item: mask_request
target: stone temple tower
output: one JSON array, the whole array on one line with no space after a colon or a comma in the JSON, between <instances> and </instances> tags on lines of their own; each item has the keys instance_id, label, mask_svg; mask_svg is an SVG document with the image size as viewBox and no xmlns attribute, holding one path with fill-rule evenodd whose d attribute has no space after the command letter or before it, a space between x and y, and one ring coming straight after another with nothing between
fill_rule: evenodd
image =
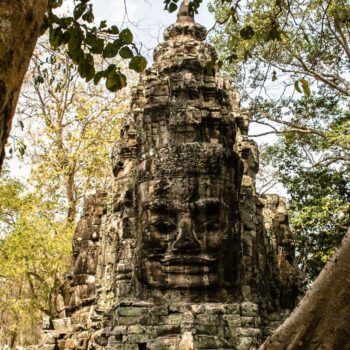
<instances>
[{"instance_id":1,"label":"stone temple tower","mask_svg":"<svg viewBox=\"0 0 350 350\"><path fill-rule=\"evenodd\" d=\"M284 200L276 195L259 196L255 191L255 176L259 168L257 145L247 137L249 120L239 110L239 96L226 79L218 77L214 69L206 69L216 56L214 49L205 42L206 29L194 21L193 15L189 11L188 2L184 0L175 23L165 30L164 42L155 49L153 66L141 75L139 85L133 90L130 111L122 128L120 140L114 148L112 157L113 189L110 193L97 193L86 199L84 214L78 225L74 239L72 261L62 293L60 318L46 323L42 346L46 349L95 349L156 350L227 349L250 350L257 349L259 345L295 304L298 293L298 274L293 265L294 256L293 237L289 228Z\"/></svg>"}]
</instances>

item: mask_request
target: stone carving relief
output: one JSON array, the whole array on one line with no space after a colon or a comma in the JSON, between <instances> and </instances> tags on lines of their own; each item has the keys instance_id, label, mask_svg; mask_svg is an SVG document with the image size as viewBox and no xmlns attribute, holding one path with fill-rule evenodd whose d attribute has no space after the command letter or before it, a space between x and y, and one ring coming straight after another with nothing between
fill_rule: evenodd
<instances>
[{"instance_id":1,"label":"stone carving relief","mask_svg":"<svg viewBox=\"0 0 350 350\"><path fill-rule=\"evenodd\" d=\"M232 166L222 167L220 160L220 153L214 152L217 157L217 174L210 173L208 169L202 174L196 174L193 170L195 166L185 170L179 163L178 168L183 172L183 176L155 179L143 182L138 185L137 192L139 198L138 209L138 249L139 277L141 281L150 286L164 288L207 288L219 285L224 286L231 285L237 279L238 271L239 240L238 229L238 218L233 217L235 202L232 193L233 187ZM191 169L193 174L186 174Z\"/></svg>"},{"instance_id":2,"label":"stone carving relief","mask_svg":"<svg viewBox=\"0 0 350 350\"><path fill-rule=\"evenodd\" d=\"M297 272L293 265L294 253L285 207L279 197L260 197L255 190L255 178L259 165L257 145L248 138L249 119L239 111L239 94L231 88L230 81L217 76L216 70L208 71L207 64L216 58L215 50L205 42L206 29L194 21L193 14L189 13L188 0L181 5L176 23L165 30L165 41L155 49L153 66L140 75L140 81L133 91L130 112L125 118L120 139L112 151L112 164L114 179L112 192L106 196L96 195L89 199L85 214L78 227L74 241L75 250L67 284L62 319L53 324L68 325L65 332L56 330L54 338L49 337L52 333L46 332L46 350L63 349L117 349L130 350L211 349L254 350L295 303L298 292Z\"/></svg>"}]
</instances>

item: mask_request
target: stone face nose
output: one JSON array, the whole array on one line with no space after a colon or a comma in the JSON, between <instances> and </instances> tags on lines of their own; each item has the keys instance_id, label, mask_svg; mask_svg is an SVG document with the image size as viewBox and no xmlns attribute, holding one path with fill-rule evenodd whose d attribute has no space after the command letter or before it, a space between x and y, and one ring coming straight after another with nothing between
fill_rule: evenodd
<instances>
[{"instance_id":1,"label":"stone face nose","mask_svg":"<svg viewBox=\"0 0 350 350\"><path fill-rule=\"evenodd\" d=\"M173 244L172 249L175 253L190 252L196 252L194 253L200 252L201 248L200 242L198 240L195 236L193 232L191 221L190 219L186 218L187 219L182 219L179 224L179 230L178 235L176 240Z\"/></svg>"}]
</instances>

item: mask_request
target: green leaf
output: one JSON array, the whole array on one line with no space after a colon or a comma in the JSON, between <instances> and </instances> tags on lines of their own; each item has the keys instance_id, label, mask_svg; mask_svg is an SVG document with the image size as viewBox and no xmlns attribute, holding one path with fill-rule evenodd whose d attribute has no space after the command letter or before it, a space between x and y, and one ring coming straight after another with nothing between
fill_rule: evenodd
<instances>
[{"instance_id":1,"label":"green leaf","mask_svg":"<svg viewBox=\"0 0 350 350\"><path fill-rule=\"evenodd\" d=\"M68 50L67 53L68 55L72 60L74 64L78 64L84 60L84 52L80 47L73 50Z\"/></svg>"},{"instance_id":2,"label":"green leaf","mask_svg":"<svg viewBox=\"0 0 350 350\"><path fill-rule=\"evenodd\" d=\"M129 63L129 68L139 73L140 73L146 68L147 64L147 60L142 56L134 56Z\"/></svg>"},{"instance_id":3,"label":"green leaf","mask_svg":"<svg viewBox=\"0 0 350 350\"><path fill-rule=\"evenodd\" d=\"M61 6L62 6L63 2L63 0L51 0L50 3L51 8L57 8Z\"/></svg>"},{"instance_id":4,"label":"green leaf","mask_svg":"<svg viewBox=\"0 0 350 350\"><path fill-rule=\"evenodd\" d=\"M59 18L59 23L61 27L66 29L67 28L71 25L74 20L73 17L62 17L64 18Z\"/></svg>"},{"instance_id":5,"label":"green leaf","mask_svg":"<svg viewBox=\"0 0 350 350\"><path fill-rule=\"evenodd\" d=\"M89 23L92 23L94 21L94 17L92 9L92 5L90 3L89 8L89 9L82 17L83 20Z\"/></svg>"},{"instance_id":6,"label":"green leaf","mask_svg":"<svg viewBox=\"0 0 350 350\"><path fill-rule=\"evenodd\" d=\"M76 20L80 18L83 14L87 8L87 4L85 3L81 3L79 4L75 7L75 8L73 12L74 18Z\"/></svg>"},{"instance_id":7,"label":"green leaf","mask_svg":"<svg viewBox=\"0 0 350 350\"><path fill-rule=\"evenodd\" d=\"M240 36L243 38L241 39L247 40L251 39L253 37L255 33L252 27L248 25L248 26L245 27L240 30Z\"/></svg>"},{"instance_id":8,"label":"green leaf","mask_svg":"<svg viewBox=\"0 0 350 350\"><path fill-rule=\"evenodd\" d=\"M127 27L126 29L122 30L119 35L119 38L123 44L131 44L133 40L133 36L131 32Z\"/></svg>"},{"instance_id":9,"label":"green leaf","mask_svg":"<svg viewBox=\"0 0 350 350\"><path fill-rule=\"evenodd\" d=\"M177 9L177 5L175 3L171 3L168 8L168 11L171 13L175 12Z\"/></svg>"},{"instance_id":10,"label":"green leaf","mask_svg":"<svg viewBox=\"0 0 350 350\"><path fill-rule=\"evenodd\" d=\"M107 23L106 20L104 20L100 22L99 29L103 29L107 27Z\"/></svg>"},{"instance_id":11,"label":"green leaf","mask_svg":"<svg viewBox=\"0 0 350 350\"><path fill-rule=\"evenodd\" d=\"M104 43L103 39L98 38L96 34L89 32L88 32L86 36L85 43L90 46L90 49L91 53L96 54L101 54L103 51L104 47Z\"/></svg>"},{"instance_id":12,"label":"green leaf","mask_svg":"<svg viewBox=\"0 0 350 350\"><path fill-rule=\"evenodd\" d=\"M133 53L129 47L125 46L120 49L119 54L123 59L129 59L133 57L134 56Z\"/></svg>"},{"instance_id":13,"label":"green leaf","mask_svg":"<svg viewBox=\"0 0 350 350\"><path fill-rule=\"evenodd\" d=\"M300 93L302 93L302 92L299 86L299 82L297 79L294 83L295 90Z\"/></svg>"},{"instance_id":14,"label":"green leaf","mask_svg":"<svg viewBox=\"0 0 350 350\"><path fill-rule=\"evenodd\" d=\"M51 26L49 34L49 41L51 45L54 49L57 49L62 43L63 39L63 35L62 31L60 27L58 27L54 29Z\"/></svg>"},{"instance_id":15,"label":"green leaf","mask_svg":"<svg viewBox=\"0 0 350 350\"><path fill-rule=\"evenodd\" d=\"M67 44L69 42L70 38L70 34L68 30L64 32L62 36L62 44Z\"/></svg>"},{"instance_id":16,"label":"green leaf","mask_svg":"<svg viewBox=\"0 0 350 350\"><path fill-rule=\"evenodd\" d=\"M307 97L308 97L312 94L311 93L308 81L304 79L301 79L300 81L304 92Z\"/></svg>"},{"instance_id":17,"label":"green leaf","mask_svg":"<svg viewBox=\"0 0 350 350\"><path fill-rule=\"evenodd\" d=\"M226 60L230 63L234 62L232 61L238 59L238 56L236 52L234 52L231 54L227 57L226 56Z\"/></svg>"},{"instance_id":18,"label":"green leaf","mask_svg":"<svg viewBox=\"0 0 350 350\"><path fill-rule=\"evenodd\" d=\"M112 43L108 43L104 49L103 52L103 57L106 58L112 58L116 56L117 55L121 45L120 46L120 42L117 40Z\"/></svg>"},{"instance_id":19,"label":"green leaf","mask_svg":"<svg viewBox=\"0 0 350 350\"><path fill-rule=\"evenodd\" d=\"M279 26L276 24L271 27L271 28L268 32L267 37L267 41L272 40L281 40L281 34Z\"/></svg>"},{"instance_id":20,"label":"green leaf","mask_svg":"<svg viewBox=\"0 0 350 350\"><path fill-rule=\"evenodd\" d=\"M125 75L121 73L119 73L119 78L120 84L122 88L126 87L127 84L127 80Z\"/></svg>"},{"instance_id":21,"label":"green leaf","mask_svg":"<svg viewBox=\"0 0 350 350\"><path fill-rule=\"evenodd\" d=\"M276 71L273 71L272 74L272 81L276 81L277 79Z\"/></svg>"},{"instance_id":22,"label":"green leaf","mask_svg":"<svg viewBox=\"0 0 350 350\"><path fill-rule=\"evenodd\" d=\"M102 54L102 53L104 49L104 43L103 39L98 39L95 43L91 48L91 53L96 54Z\"/></svg>"},{"instance_id":23,"label":"green leaf","mask_svg":"<svg viewBox=\"0 0 350 350\"><path fill-rule=\"evenodd\" d=\"M41 75L37 75L39 76L36 76L34 80L34 84L37 85L43 83L44 83L44 79Z\"/></svg>"},{"instance_id":24,"label":"green leaf","mask_svg":"<svg viewBox=\"0 0 350 350\"><path fill-rule=\"evenodd\" d=\"M107 32L110 34L115 34L115 35L119 33L119 30L117 26L114 25L108 29Z\"/></svg>"},{"instance_id":25,"label":"green leaf","mask_svg":"<svg viewBox=\"0 0 350 350\"><path fill-rule=\"evenodd\" d=\"M104 76L104 72L102 71L100 71L96 73L93 79L94 84L97 85L100 81L103 76Z\"/></svg>"},{"instance_id":26,"label":"green leaf","mask_svg":"<svg viewBox=\"0 0 350 350\"><path fill-rule=\"evenodd\" d=\"M110 64L105 70L101 72L103 75L103 77L106 77L116 69L118 67L114 64Z\"/></svg>"},{"instance_id":27,"label":"green leaf","mask_svg":"<svg viewBox=\"0 0 350 350\"><path fill-rule=\"evenodd\" d=\"M245 62L249 59L247 58L252 58L252 55L250 51L246 49L244 50L244 54L243 58L244 56L244 60Z\"/></svg>"},{"instance_id":28,"label":"green leaf","mask_svg":"<svg viewBox=\"0 0 350 350\"><path fill-rule=\"evenodd\" d=\"M83 60L79 63L78 70L79 73L81 77L86 79L87 82L93 79L95 75L94 60L92 55L90 54L86 54Z\"/></svg>"},{"instance_id":29,"label":"green leaf","mask_svg":"<svg viewBox=\"0 0 350 350\"><path fill-rule=\"evenodd\" d=\"M80 48L81 48L82 42L84 38L84 35L82 31L79 27L73 27L69 29L69 37L68 46L69 50L74 51Z\"/></svg>"},{"instance_id":30,"label":"green leaf","mask_svg":"<svg viewBox=\"0 0 350 350\"><path fill-rule=\"evenodd\" d=\"M93 46L98 38L97 37L94 33L90 32L89 31L86 35L85 42L87 45L92 46Z\"/></svg>"},{"instance_id":31,"label":"green leaf","mask_svg":"<svg viewBox=\"0 0 350 350\"><path fill-rule=\"evenodd\" d=\"M106 82L106 86L109 91L114 92L115 92L121 89L126 86L126 77L122 74L115 71L112 71L107 77Z\"/></svg>"}]
</instances>

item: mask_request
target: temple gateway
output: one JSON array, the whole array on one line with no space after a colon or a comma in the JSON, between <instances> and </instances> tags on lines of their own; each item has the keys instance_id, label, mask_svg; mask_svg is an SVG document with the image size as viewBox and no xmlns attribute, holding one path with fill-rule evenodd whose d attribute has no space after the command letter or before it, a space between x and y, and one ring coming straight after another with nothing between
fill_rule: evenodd
<instances>
[{"instance_id":1,"label":"temple gateway","mask_svg":"<svg viewBox=\"0 0 350 350\"><path fill-rule=\"evenodd\" d=\"M207 63L215 60L216 54L213 48L205 42L206 29L194 21L185 0L180 9L176 23L165 30L164 42L154 50L154 64L141 75L138 86L133 90L130 111L124 122L120 137L112 152L113 187L110 193L97 193L87 198L83 215L77 227L73 243L73 255L65 286L62 290L60 318L47 321L44 327L42 349L173 350L209 349L254 350L282 321L295 305L299 291L298 272L293 264L294 256L293 236L288 226L288 218L284 199L276 195L258 195L255 190L255 177L259 167L257 145L247 137L249 120L240 111L238 93L232 89L230 81L217 75L214 69L207 69Z\"/></svg>"}]
</instances>

